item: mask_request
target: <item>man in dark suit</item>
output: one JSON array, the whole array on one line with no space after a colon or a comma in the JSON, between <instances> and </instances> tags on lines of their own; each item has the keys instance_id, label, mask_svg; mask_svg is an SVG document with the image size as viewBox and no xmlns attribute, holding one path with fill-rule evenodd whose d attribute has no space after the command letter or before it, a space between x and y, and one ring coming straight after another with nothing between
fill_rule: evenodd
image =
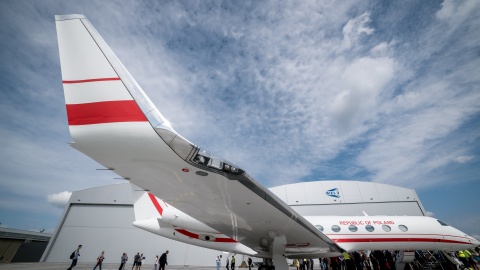
<instances>
[{"instance_id":1,"label":"man in dark suit","mask_svg":"<svg viewBox=\"0 0 480 270\"><path fill-rule=\"evenodd\" d=\"M167 260L167 254L169 253L168 249L166 252L162 254L159 260L160 266L160 270L165 270L165 265L168 265Z\"/></svg>"}]
</instances>

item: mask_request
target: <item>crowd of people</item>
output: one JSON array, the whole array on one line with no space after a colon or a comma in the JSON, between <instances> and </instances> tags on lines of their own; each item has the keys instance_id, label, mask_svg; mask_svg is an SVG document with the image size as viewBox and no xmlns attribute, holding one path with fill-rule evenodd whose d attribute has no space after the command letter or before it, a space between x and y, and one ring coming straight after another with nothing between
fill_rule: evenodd
<instances>
[{"instance_id":1,"label":"crowd of people","mask_svg":"<svg viewBox=\"0 0 480 270\"><path fill-rule=\"evenodd\" d=\"M230 261L228 256L226 257L225 264L227 270L235 270L235 264L236 262L235 257L236 256L232 255ZM218 256L217 257L216 262L217 270L220 270L221 264L222 255ZM248 256L247 263L247 267L251 270L251 268L253 265L253 260L249 257ZM242 267L241 265L240 267Z\"/></svg>"},{"instance_id":2,"label":"crowd of people","mask_svg":"<svg viewBox=\"0 0 480 270\"><path fill-rule=\"evenodd\" d=\"M165 266L168 265L167 256L170 250L166 250L160 257L157 254L153 262L154 270L165 270ZM132 270L141 270L142 264L145 265L145 258L143 255L143 253L137 252L133 259ZM71 253L70 258L72 261L70 267L66 270L72 270L76 265L78 261L80 254L80 250L82 247L82 245L79 245L76 250ZM105 258L105 251L102 251L98 257L97 257L95 266L94 266L93 270L97 269L102 270L102 264ZM128 255L125 251L120 258L120 263L119 270L124 270L129 258L128 259Z\"/></svg>"},{"instance_id":3,"label":"crowd of people","mask_svg":"<svg viewBox=\"0 0 480 270\"><path fill-rule=\"evenodd\" d=\"M320 270L396 270L396 252L387 250L376 250L372 251L357 251L349 253L344 252L342 256L326 258L320 258L318 262ZM457 261L459 270L480 270L477 264L480 262L479 247L474 250L464 250L449 254L453 259ZM438 252L428 253L427 257L423 252L415 251L415 262L409 267L419 269L423 269L425 264L430 261L441 261L442 255ZM296 267L299 270L313 270L315 263L313 259L295 259L292 266ZM154 270L165 270L165 265L168 265L167 261L168 249L159 258L158 254L153 261ZM144 264L145 258L141 253L137 252L133 259L132 270L141 270L142 264ZM69 256L72 261L71 266L66 270L72 270L77 263L82 245L79 245L75 251ZM105 258L105 251L101 251L100 255L96 258L96 263L92 270L98 269L102 270L102 263ZM235 258L232 254L230 260L227 256L225 265L227 270L235 270ZM119 270L124 270L129 258L125 251L120 258L120 263ZM221 270L221 254L216 261L217 270ZM251 257L247 261L247 266L250 270L253 265Z\"/></svg>"},{"instance_id":4,"label":"crowd of people","mask_svg":"<svg viewBox=\"0 0 480 270\"><path fill-rule=\"evenodd\" d=\"M357 251L350 253L344 252L342 256L337 257L323 258L319 259L319 268L322 270L395 270L395 253L388 251L381 251L378 250L374 251ZM301 259L299 260L294 260L293 265L299 270L313 270L314 264L314 259Z\"/></svg>"},{"instance_id":5,"label":"crowd of people","mask_svg":"<svg viewBox=\"0 0 480 270\"><path fill-rule=\"evenodd\" d=\"M480 270L477 264L480 262L480 249L478 246L476 249L472 250L467 250L457 251L456 254L455 254L459 261L463 264L464 268L467 268L473 270Z\"/></svg>"},{"instance_id":6,"label":"crowd of people","mask_svg":"<svg viewBox=\"0 0 480 270\"><path fill-rule=\"evenodd\" d=\"M375 250L373 251L357 251L349 253L344 252L342 256L318 259L320 270L396 270L396 259L397 255L395 251L383 250ZM458 261L457 267L456 265L451 269L466 270L480 270L477 264L480 263L480 251L478 247L474 250L468 250L460 251L450 254L451 257ZM444 261L440 252L434 252L427 258L422 251L417 251L415 254L415 259L413 263L406 266L413 270L414 269L418 270L425 269L426 262L433 261L439 262ZM313 259L295 259L293 262L293 266L297 268L297 270L313 270L315 262ZM401 270L405 269L397 269Z\"/></svg>"}]
</instances>

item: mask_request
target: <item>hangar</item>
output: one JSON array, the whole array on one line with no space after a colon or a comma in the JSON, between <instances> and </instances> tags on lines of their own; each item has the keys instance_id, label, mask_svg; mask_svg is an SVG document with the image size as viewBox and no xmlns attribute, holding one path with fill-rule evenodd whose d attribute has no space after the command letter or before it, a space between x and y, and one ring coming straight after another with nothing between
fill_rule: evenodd
<instances>
[{"instance_id":1,"label":"hangar","mask_svg":"<svg viewBox=\"0 0 480 270\"><path fill-rule=\"evenodd\" d=\"M118 263L123 252L128 254L130 263L137 252L143 253L146 258L145 263L152 264L156 255L161 255L167 248L170 252L168 256L169 265L190 266L214 266L217 255L227 255L223 252L199 247L179 242L146 232L133 226L134 217L132 192L146 192L131 183L122 183L78 191L73 193L57 227L42 257L41 262L68 262L70 254L79 244L83 245L79 262L94 262L101 251L105 251L105 263ZM305 182L279 186L269 189L301 215L344 215L355 216L367 214L372 215L425 215L425 211L417 195L415 190L391 185L369 182L357 181L318 181L314 182Z\"/></svg>"},{"instance_id":2,"label":"hangar","mask_svg":"<svg viewBox=\"0 0 480 270\"><path fill-rule=\"evenodd\" d=\"M0 227L0 263L38 262L48 244L52 234L42 232L44 231L28 231L8 228Z\"/></svg>"}]
</instances>

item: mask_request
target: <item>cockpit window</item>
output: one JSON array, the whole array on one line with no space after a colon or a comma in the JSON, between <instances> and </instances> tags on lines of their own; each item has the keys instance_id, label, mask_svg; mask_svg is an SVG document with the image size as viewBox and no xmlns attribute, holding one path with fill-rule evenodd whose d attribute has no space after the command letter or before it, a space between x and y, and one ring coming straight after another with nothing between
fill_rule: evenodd
<instances>
[{"instance_id":1,"label":"cockpit window","mask_svg":"<svg viewBox=\"0 0 480 270\"><path fill-rule=\"evenodd\" d=\"M439 220L436 220L443 226L450 226L445 223Z\"/></svg>"}]
</instances>

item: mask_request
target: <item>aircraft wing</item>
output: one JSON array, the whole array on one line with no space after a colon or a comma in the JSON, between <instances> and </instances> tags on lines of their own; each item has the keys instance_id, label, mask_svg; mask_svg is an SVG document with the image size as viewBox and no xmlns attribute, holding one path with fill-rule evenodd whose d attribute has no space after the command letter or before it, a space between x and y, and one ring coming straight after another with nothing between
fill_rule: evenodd
<instances>
[{"instance_id":1,"label":"aircraft wing","mask_svg":"<svg viewBox=\"0 0 480 270\"><path fill-rule=\"evenodd\" d=\"M341 252L342 249L271 192L256 181L240 168L229 162L213 155L193 144L177 133L164 118L87 19L82 15L56 15L56 22L63 82L70 133L74 140L72 146L129 181L146 190L196 219L258 252L257 256L271 258L273 253L285 254L285 249L299 247L311 253Z\"/></svg>"}]
</instances>

